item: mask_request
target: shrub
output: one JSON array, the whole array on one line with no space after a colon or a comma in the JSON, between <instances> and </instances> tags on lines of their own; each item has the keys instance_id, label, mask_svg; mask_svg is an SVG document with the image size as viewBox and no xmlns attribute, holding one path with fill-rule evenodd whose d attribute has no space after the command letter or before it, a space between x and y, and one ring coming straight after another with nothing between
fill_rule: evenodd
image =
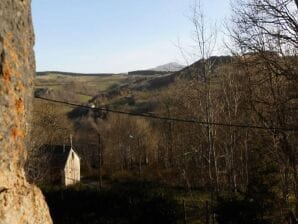
<instances>
[{"instance_id":1,"label":"shrub","mask_svg":"<svg viewBox=\"0 0 298 224\"><path fill-rule=\"evenodd\" d=\"M56 189L45 191L44 193L46 197L54 223L61 223L66 224L70 223L74 224L85 223L96 224L98 223L103 224L107 223L111 224L116 223L130 224L139 223L145 224L154 223L175 224L181 215L181 208L175 200L172 194L168 193L165 189L150 182L125 182L127 183L117 184L108 190L98 191L95 189L85 188L78 188Z\"/></svg>"},{"instance_id":2,"label":"shrub","mask_svg":"<svg viewBox=\"0 0 298 224\"><path fill-rule=\"evenodd\" d=\"M246 224L257 224L282 223L279 211L278 210L280 199L276 190L279 182L278 177L278 170L275 162L270 160L263 151L256 149L250 159L255 162L250 164L249 173L250 171L249 181L245 192L237 193L231 192L227 194L219 195L217 201L215 209L217 216L217 221L221 224L235 224L239 223Z\"/></svg>"}]
</instances>

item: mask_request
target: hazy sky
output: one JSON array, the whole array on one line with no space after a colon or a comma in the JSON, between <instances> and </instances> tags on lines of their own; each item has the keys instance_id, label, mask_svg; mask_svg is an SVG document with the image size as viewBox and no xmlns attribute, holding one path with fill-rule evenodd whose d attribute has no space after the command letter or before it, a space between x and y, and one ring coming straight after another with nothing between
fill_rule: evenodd
<instances>
[{"instance_id":1,"label":"hazy sky","mask_svg":"<svg viewBox=\"0 0 298 224\"><path fill-rule=\"evenodd\" d=\"M33 0L33 16L36 38L35 52L36 52L37 71L53 70L79 72L126 72L132 70L148 68L174 61L184 63L180 53L175 44L179 38L182 46L186 48L190 43L193 28L188 17L192 14L190 9L194 0ZM208 20L216 20L220 25L225 17L229 17L229 0L202 0Z\"/></svg>"}]
</instances>

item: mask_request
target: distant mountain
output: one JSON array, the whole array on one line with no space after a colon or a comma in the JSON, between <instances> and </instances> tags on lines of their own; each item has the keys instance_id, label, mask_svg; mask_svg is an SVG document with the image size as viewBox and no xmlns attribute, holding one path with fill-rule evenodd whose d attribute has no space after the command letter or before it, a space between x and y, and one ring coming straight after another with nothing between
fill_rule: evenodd
<instances>
[{"instance_id":1,"label":"distant mountain","mask_svg":"<svg viewBox=\"0 0 298 224\"><path fill-rule=\"evenodd\" d=\"M149 70L154 71L170 72L174 72L182 70L182 69L186 67L182 65L175 62L170 62L172 63L168 63L163 65L158 66L154 68L149 69Z\"/></svg>"}]
</instances>

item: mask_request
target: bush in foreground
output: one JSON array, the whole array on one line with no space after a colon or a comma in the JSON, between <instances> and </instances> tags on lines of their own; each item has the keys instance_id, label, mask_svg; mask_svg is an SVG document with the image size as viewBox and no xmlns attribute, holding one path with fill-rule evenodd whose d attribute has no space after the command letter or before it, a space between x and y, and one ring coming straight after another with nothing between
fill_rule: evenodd
<instances>
[{"instance_id":1,"label":"bush in foreground","mask_svg":"<svg viewBox=\"0 0 298 224\"><path fill-rule=\"evenodd\" d=\"M174 197L163 188L152 183L148 182L127 182L125 183L118 184L107 190L99 191L95 189L83 188L45 189L44 193L49 206L54 223L73 224L85 223L96 224L104 224L109 223L126 224L140 223L144 224L154 223L173 224L177 222L181 216L181 209Z\"/></svg>"}]
</instances>

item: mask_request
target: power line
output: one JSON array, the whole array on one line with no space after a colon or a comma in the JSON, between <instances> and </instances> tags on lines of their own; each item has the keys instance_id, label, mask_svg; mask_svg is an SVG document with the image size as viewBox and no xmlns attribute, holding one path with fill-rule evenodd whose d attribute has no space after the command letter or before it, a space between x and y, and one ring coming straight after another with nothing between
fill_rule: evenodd
<instances>
[{"instance_id":1,"label":"power line","mask_svg":"<svg viewBox=\"0 0 298 224\"><path fill-rule=\"evenodd\" d=\"M57 103L66 105L74 107L79 107L94 110L104 111L107 112L119 114L132 116L137 117L142 117L159 120L170 121L174 122L191 123L195 123L203 125L222 126L226 127L245 128L256 129L278 131L297 132L298 128L288 128L272 127L268 127L249 124L235 124L231 123L231 124L215 122L208 122L195 119L173 118L175 117L166 117L150 113L141 113L129 112L117 110L106 108L93 107L85 105L81 105L64 101L57 100L55 99L51 99L38 96L35 96L35 98L47 101L54 103Z\"/></svg>"}]
</instances>

